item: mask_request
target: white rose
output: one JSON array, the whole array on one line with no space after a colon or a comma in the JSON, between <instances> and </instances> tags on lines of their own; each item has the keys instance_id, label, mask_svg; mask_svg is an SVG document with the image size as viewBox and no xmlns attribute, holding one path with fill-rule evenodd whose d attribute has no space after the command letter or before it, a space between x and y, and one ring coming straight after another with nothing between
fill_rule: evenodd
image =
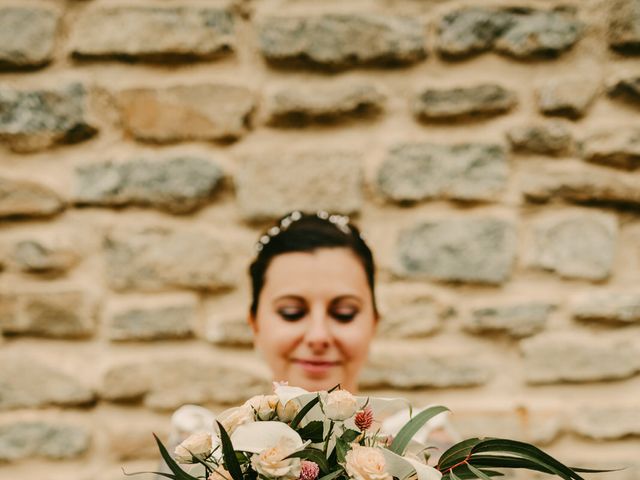
<instances>
[{"instance_id":1,"label":"white rose","mask_svg":"<svg viewBox=\"0 0 640 480\"><path fill-rule=\"evenodd\" d=\"M255 421L253 408L246 404L240 407L236 407L226 410L220 414L217 419L222 425L228 434L231 435L238 426Z\"/></svg>"},{"instance_id":2,"label":"white rose","mask_svg":"<svg viewBox=\"0 0 640 480\"><path fill-rule=\"evenodd\" d=\"M224 466L218 466L212 472L209 476L207 480L233 480L230 474Z\"/></svg>"},{"instance_id":3,"label":"white rose","mask_svg":"<svg viewBox=\"0 0 640 480\"><path fill-rule=\"evenodd\" d=\"M352 394L345 390L336 390L330 393L321 394L321 397L323 405L323 410L325 414L330 420L337 421L342 421L354 416L358 408L357 400Z\"/></svg>"},{"instance_id":4,"label":"white rose","mask_svg":"<svg viewBox=\"0 0 640 480\"><path fill-rule=\"evenodd\" d=\"M300 410L300 406L297 401L290 400L283 405L282 402L278 402L276 408L276 412L278 417L280 421L289 423L293 420Z\"/></svg>"},{"instance_id":5,"label":"white rose","mask_svg":"<svg viewBox=\"0 0 640 480\"><path fill-rule=\"evenodd\" d=\"M291 438L281 438L276 445L266 449L259 453L252 456L251 460L251 464L254 470L260 475L269 479L288 480L297 480L300 474L301 466L301 460L297 458L284 459L289 455L297 450L297 445Z\"/></svg>"},{"instance_id":6,"label":"white rose","mask_svg":"<svg viewBox=\"0 0 640 480\"><path fill-rule=\"evenodd\" d=\"M174 455L176 462L181 463L193 463L193 456L202 460L208 457L213 449L213 445L211 433L205 432L202 432L191 435L175 448Z\"/></svg>"},{"instance_id":7,"label":"white rose","mask_svg":"<svg viewBox=\"0 0 640 480\"><path fill-rule=\"evenodd\" d=\"M352 444L352 448L347 453L345 457L345 467L349 476L355 480L392 480L393 476L385 470L385 459L381 451L377 448L361 446L357 444Z\"/></svg>"},{"instance_id":8,"label":"white rose","mask_svg":"<svg viewBox=\"0 0 640 480\"><path fill-rule=\"evenodd\" d=\"M278 401L278 397L275 395L256 395L245 402L245 405L249 406L253 409L260 420L270 420L274 415Z\"/></svg>"}]
</instances>

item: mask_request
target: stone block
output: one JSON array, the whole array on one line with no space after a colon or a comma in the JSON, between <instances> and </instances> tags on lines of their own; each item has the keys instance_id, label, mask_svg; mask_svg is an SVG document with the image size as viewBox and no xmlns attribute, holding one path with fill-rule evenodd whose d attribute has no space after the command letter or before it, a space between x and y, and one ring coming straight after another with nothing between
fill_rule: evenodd
<instances>
[{"instance_id":1,"label":"stone block","mask_svg":"<svg viewBox=\"0 0 640 480\"><path fill-rule=\"evenodd\" d=\"M636 107L640 107L640 74L632 76L621 78L614 82L607 90L610 97L617 98L630 104Z\"/></svg>"},{"instance_id":2,"label":"stone block","mask_svg":"<svg viewBox=\"0 0 640 480\"><path fill-rule=\"evenodd\" d=\"M583 143L583 158L587 161L591 162L628 170L635 170L640 168L640 128L627 127L629 128L620 128L601 131L585 139Z\"/></svg>"},{"instance_id":3,"label":"stone block","mask_svg":"<svg viewBox=\"0 0 640 480\"><path fill-rule=\"evenodd\" d=\"M177 339L186 338L193 336L196 323L196 301L191 302L183 302L151 308L144 307L126 309L113 313L108 320L108 335L111 340L120 341L135 341Z\"/></svg>"},{"instance_id":4,"label":"stone block","mask_svg":"<svg viewBox=\"0 0 640 480\"><path fill-rule=\"evenodd\" d=\"M634 405L625 406L617 405L603 407L584 407L577 411L572 417L572 430L580 435L596 440L609 440L622 439L634 436L640 436L640 406Z\"/></svg>"},{"instance_id":5,"label":"stone block","mask_svg":"<svg viewBox=\"0 0 640 480\"><path fill-rule=\"evenodd\" d=\"M15 242L12 246L10 256L10 262L23 272L36 274L59 275L73 268L80 261L80 252L70 244L47 237L43 236L38 237L24 238Z\"/></svg>"},{"instance_id":6,"label":"stone block","mask_svg":"<svg viewBox=\"0 0 640 480\"><path fill-rule=\"evenodd\" d=\"M608 28L607 32L609 45L613 49L621 53L635 55L640 54L640 0L612 0L607 2L608 18Z\"/></svg>"},{"instance_id":7,"label":"stone block","mask_svg":"<svg viewBox=\"0 0 640 480\"><path fill-rule=\"evenodd\" d=\"M66 208L65 202L58 194L51 189L43 185L31 181L6 178L0 178L0 218L44 217L55 215Z\"/></svg>"},{"instance_id":8,"label":"stone block","mask_svg":"<svg viewBox=\"0 0 640 480\"><path fill-rule=\"evenodd\" d=\"M549 315L556 308L552 304L536 302L492 306L473 309L463 323L466 330L476 333L504 333L515 338L526 337L538 333L545 328Z\"/></svg>"},{"instance_id":9,"label":"stone block","mask_svg":"<svg viewBox=\"0 0 640 480\"><path fill-rule=\"evenodd\" d=\"M156 6L111 6L91 9L79 17L72 34L71 51L74 57L82 59L102 59L106 58L157 62L199 60L215 58L229 53L234 49L235 43L234 20L230 12L219 8L174 7Z\"/></svg>"},{"instance_id":10,"label":"stone block","mask_svg":"<svg viewBox=\"0 0 640 480\"><path fill-rule=\"evenodd\" d=\"M246 134L249 128L250 118L256 102L255 94L245 87L225 84L197 84L174 86L160 89L140 88L125 90L116 95L123 125L128 134L140 141L154 143L171 143L196 140L209 141L226 141L235 140Z\"/></svg>"},{"instance_id":11,"label":"stone block","mask_svg":"<svg viewBox=\"0 0 640 480\"><path fill-rule=\"evenodd\" d=\"M601 204L611 206L628 207L637 208L640 204L640 178L605 167L565 165L555 165L553 166L537 167L535 171L527 171L520 177L520 187L526 199L533 202L543 202L558 199L580 204Z\"/></svg>"},{"instance_id":12,"label":"stone block","mask_svg":"<svg viewBox=\"0 0 640 480\"><path fill-rule=\"evenodd\" d=\"M581 320L602 322L617 325L640 323L640 292L636 291L618 291L609 289L605 290L585 293L574 296L571 303L571 308L574 318Z\"/></svg>"},{"instance_id":13,"label":"stone block","mask_svg":"<svg viewBox=\"0 0 640 480\"><path fill-rule=\"evenodd\" d=\"M235 312L228 314L216 314L207 319L206 332L206 339L215 345L224 346L249 347L253 345L253 333L247 321L246 314L246 310Z\"/></svg>"},{"instance_id":14,"label":"stone block","mask_svg":"<svg viewBox=\"0 0 640 480\"><path fill-rule=\"evenodd\" d=\"M46 422L42 421L18 421L0 425L0 461L9 462L24 459L44 458L54 460L63 460L77 458L87 451L90 445L91 434L86 428L80 426Z\"/></svg>"},{"instance_id":15,"label":"stone block","mask_svg":"<svg viewBox=\"0 0 640 480\"><path fill-rule=\"evenodd\" d=\"M162 441L169 437L169 423L164 415L156 420L141 418L141 415L137 415L133 418L127 417L114 421L110 418L108 424L105 429L109 448L109 453L115 456L119 461L126 461L144 459L158 461L158 448L154 441L150 441L150 432L154 432Z\"/></svg>"},{"instance_id":16,"label":"stone block","mask_svg":"<svg viewBox=\"0 0 640 480\"><path fill-rule=\"evenodd\" d=\"M397 388L402 389L470 387L485 384L493 373L486 363L469 353L442 355L424 353L420 354L394 351L378 352L371 356L360 378L360 386L365 389L380 388ZM468 358L474 358L474 362L470 363Z\"/></svg>"},{"instance_id":17,"label":"stone block","mask_svg":"<svg viewBox=\"0 0 640 480\"><path fill-rule=\"evenodd\" d=\"M610 339L602 336L588 335L575 332L558 333L537 335L531 338L523 340L520 345L524 361L523 371L529 384L577 383L618 380L631 377L640 371L640 364L637 343L631 338L622 340Z\"/></svg>"},{"instance_id":18,"label":"stone block","mask_svg":"<svg viewBox=\"0 0 640 480\"><path fill-rule=\"evenodd\" d=\"M449 282L496 284L504 283L510 276L516 253L516 234L514 225L510 222L497 218L480 217L476 218L459 218L421 222L401 232L396 246L401 276L421 276Z\"/></svg>"},{"instance_id":19,"label":"stone block","mask_svg":"<svg viewBox=\"0 0 640 480\"><path fill-rule=\"evenodd\" d=\"M544 114L550 116L560 116L575 120L584 116L597 97L600 91L600 83L590 78L578 77L567 77L563 78L555 78L548 80L536 88L535 92L538 108Z\"/></svg>"},{"instance_id":20,"label":"stone block","mask_svg":"<svg viewBox=\"0 0 640 480\"><path fill-rule=\"evenodd\" d=\"M19 293L9 296L14 301L15 309L12 319L0 323L0 328L5 334L16 335L28 335L55 338L84 338L92 335L95 330L95 303L88 297L86 293L78 290L30 293Z\"/></svg>"},{"instance_id":21,"label":"stone block","mask_svg":"<svg viewBox=\"0 0 640 480\"><path fill-rule=\"evenodd\" d=\"M43 150L57 144L75 144L96 135L97 129L88 117L86 105L87 95L85 89L81 84L73 83L63 88L44 90L18 90L6 87L0 88L0 143L4 143L12 150L23 153Z\"/></svg>"},{"instance_id":22,"label":"stone block","mask_svg":"<svg viewBox=\"0 0 640 480\"><path fill-rule=\"evenodd\" d=\"M529 8L490 8L466 7L447 13L438 24L438 32L437 51L446 58L462 58L491 50L520 59L543 58L553 58L570 49L579 39L582 29L582 24L567 12L556 10L537 10Z\"/></svg>"},{"instance_id":23,"label":"stone block","mask_svg":"<svg viewBox=\"0 0 640 480\"><path fill-rule=\"evenodd\" d=\"M266 109L269 123L277 126L292 127L299 127L314 123L321 124L334 124L360 118L372 117L380 113L384 107L385 97L375 85L367 83L350 83L331 85L319 85L311 87L289 87L276 89L268 98Z\"/></svg>"},{"instance_id":24,"label":"stone block","mask_svg":"<svg viewBox=\"0 0 640 480\"><path fill-rule=\"evenodd\" d=\"M517 151L526 153L559 156L567 154L571 151L573 144L573 139L571 133L565 124L559 121L553 121L545 123L536 123L516 126L508 130L507 137L513 149Z\"/></svg>"},{"instance_id":25,"label":"stone block","mask_svg":"<svg viewBox=\"0 0 640 480\"><path fill-rule=\"evenodd\" d=\"M44 66L52 60L56 37L59 25L59 15L56 11L45 8L7 7L0 8L0 68L14 70L29 69Z\"/></svg>"},{"instance_id":26,"label":"stone block","mask_svg":"<svg viewBox=\"0 0 640 480\"><path fill-rule=\"evenodd\" d=\"M467 143L448 146L428 143L399 144L392 148L378 170L377 179L378 187L385 197L397 202L412 202L430 199L446 199L466 201L480 201L495 200L506 188L509 167L504 149L500 145L475 143Z\"/></svg>"},{"instance_id":27,"label":"stone block","mask_svg":"<svg viewBox=\"0 0 640 480\"><path fill-rule=\"evenodd\" d=\"M612 271L615 256L618 231L618 224L616 216L608 213L598 212L574 212L570 211L550 214L537 219L533 225L533 247L531 263L533 266L555 272L564 277L591 280L603 280L609 277Z\"/></svg>"},{"instance_id":28,"label":"stone block","mask_svg":"<svg viewBox=\"0 0 640 480\"><path fill-rule=\"evenodd\" d=\"M377 330L377 337L382 338L418 338L432 335L440 330L445 320L453 314L453 310L429 296L419 296L405 301L391 301L388 307L381 311L381 318Z\"/></svg>"},{"instance_id":29,"label":"stone block","mask_svg":"<svg viewBox=\"0 0 640 480\"><path fill-rule=\"evenodd\" d=\"M246 369L222 365L217 361L208 361L198 358L182 358L162 359L147 363L121 364L110 367L105 374L101 394L102 398L114 401L129 401L141 398L147 407L158 410L173 410L185 404L239 404L254 395L263 394L270 388L266 379Z\"/></svg>"},{"instance_id":30,"label":"stone block","mask_svg":"<svg viewBox=\"0 0 640 480\"><path fill-rule=\"evenodd\" d=\"M51 405L66 406L74 406L90 404L95 399L92 391L70 376L24 355L11 354L4 352L0 358L0 410L6 410L22 408L37 408Z\"/></svg>"},{"instance_id":31,"label":"stone block","mask_svg":"<svg viewBox=\"0 0 640 480\"><path fill-rule=\"evenodd\" d=\"M362 191L363 175L360 155L349 151L289 151L277 150L242 157L235 178L237 201L242 215L246 220L256 221L280 217L291 210L314 211L323 210L345 214L358 212L362 203Z\"/></svg>"},{"instance_id":32,"label":"stone block","mask_svg":"<svg viewBox=\"0 0 640 480\"><path fill-rule=\"evenodd\" d=\"M155 291L167 288L179 288L201 290L217 290L232 287L232 274L229 267L229 248L219 239L204 231L193 229L172 230L164 227L125 230L127 229L114 230L107 237L104 245L107 279L109 284L113 289L122 290L132 289L136 290Z\"/></svg>"},{"instance_id":33,"label":"stone block","mask_svg":"<svg viewBox=\"0 0 640 480\"><path fill-rule=\"evenodd\" d=\"M76 171L76 182L75 203L81 205L116 207L131 205L156 208L178 214L190 213L210 202L213 195L220 184L223 174L220 168L214 163L199 157L182 156L161 160L134 159L118 163L108 162L91 164L79 167Z\"/></svg>"},{"instance_id":34,"label":"stone block","mask_svg":"<svg viewBox=\"0 0 640 480\"><path fill-rule=\"evenodd\" d=\"M395 16L346 14L326 14L310 16L274 16L263 19L259 25L259 48L268 62L278 66L286 66L300 64L331 69L340 69L368 65L399 65L415 63L426 57L425 44L426 40L425 29L421 22L415 18Z\"/></svg>"},{"instance_id":35,"label":"stone block","mask_svg":"<svg viewBox=\"0 0 640 480\"><path fill-rule=\"evenodd\" d=\"M497 84L481 84L475 86L437 89L433 88L428 88L419 93L413 102L413 111L417 118L424 121L455 121L489 117L499 115L510 111L517 103L517 97L515 93Z\"/></svg>"}]
</instances>

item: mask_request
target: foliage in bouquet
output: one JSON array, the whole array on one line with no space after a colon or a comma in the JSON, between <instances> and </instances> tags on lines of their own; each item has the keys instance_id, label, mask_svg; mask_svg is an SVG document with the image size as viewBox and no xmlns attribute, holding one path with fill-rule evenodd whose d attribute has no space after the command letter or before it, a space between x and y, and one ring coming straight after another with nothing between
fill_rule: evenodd
<instances>
[{"instance_id":1,"label":"foliage in bouquet","mask_svg":"<svg viewBox=\"0 0 640 480\"><path fill-rule=\"evenodd\" d=\"M436 464L429 465L430 447L418 443L413 438L426 422L449 409L441 406L430 407L414 416L392 437L383 433L376 427L378 419L406 404L402 399L360 397L336 388L328 392L311 393L299 388L276 384L274 394L255 396L239 407L228 409L217 417L215 433L201 432L190 436L177 447L172 457L159 439L155 437L162 456L172 473L154 472L174 480L295 480L465 480L469 479L490 480L503 474L495 469L520 468L556 475L566 480L584 480L578 473L605 471L569 468L531 444L500 438L471 438L455 444L440 455ZM205 475L194 476L181 468L180 464L199 464Z\"/></svg>"}]
</instances>

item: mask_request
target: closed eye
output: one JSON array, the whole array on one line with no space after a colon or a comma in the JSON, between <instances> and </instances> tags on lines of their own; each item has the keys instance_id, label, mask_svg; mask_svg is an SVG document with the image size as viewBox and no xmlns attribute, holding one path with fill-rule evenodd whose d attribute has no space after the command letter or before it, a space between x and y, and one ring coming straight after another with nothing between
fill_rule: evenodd
<instances>
[{"instance_id":1,"label":"closed eye","mask_svg":"<svg viewBox=\"0 0 640 480\"><path fill-rule=\"evenodd\" d=\"M277 312L284 320L289 321L296 321L304 317L306 313L306 310L294 309L282 309Z\"/></svg>"},{"instance_id":2,"label":"closed eye","mask_svg":"<svg viewBox=\"0 0 640 480\"><path fill-rule=\"evenodd\" d=\"M333 313L332 311L332 316L338 321L342 323L347 323L353 320L355 316L356 316L358 312L356 311L345 311L341 312L335 311Z\"/></svg>"}]
</instances>

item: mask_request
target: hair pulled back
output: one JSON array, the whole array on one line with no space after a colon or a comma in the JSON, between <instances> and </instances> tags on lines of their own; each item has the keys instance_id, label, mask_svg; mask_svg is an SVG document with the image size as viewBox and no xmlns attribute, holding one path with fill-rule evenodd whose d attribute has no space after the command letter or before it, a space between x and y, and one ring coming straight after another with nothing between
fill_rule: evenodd
<instances>
[{"instance_id":1,"label":"hair pulled back","mask_svg":"<svg viewBox=\"0 0 640 480\"><path fill-rule=\"evenodd\" d=\"M375 277L375 266L373 256L371 251L363 239L357 227L348 222L348 218L321 212L310 214L295 211L282 217L276 222L276 227L272 227L260 237L257 255L249 267L252 289L252 300L250 310L254 318L257 312L260 294L263 289L267 270L272 260L279 255L292 252L311 252L323 248L347 248L353 253L363 266L372 298L374 312L377 312L374 289Z\"/></svg>"}]
</instances>

